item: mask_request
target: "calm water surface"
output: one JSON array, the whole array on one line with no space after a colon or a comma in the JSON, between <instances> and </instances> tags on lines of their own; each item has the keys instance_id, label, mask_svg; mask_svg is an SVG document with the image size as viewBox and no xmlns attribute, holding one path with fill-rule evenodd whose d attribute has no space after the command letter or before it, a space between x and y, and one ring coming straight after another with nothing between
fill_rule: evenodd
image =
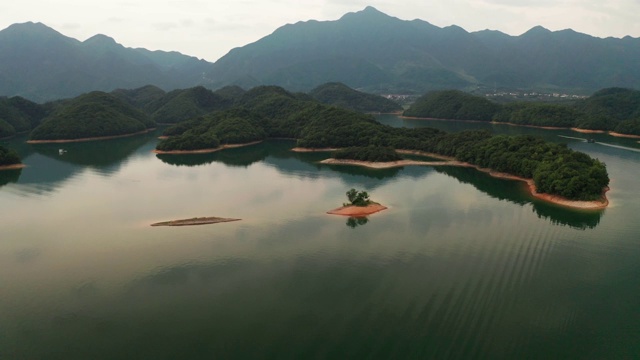
<instances>
[{"instance_id":1,"label":"calm water surface","mask_svg":"<svg viewBox=\"0 0 640 360\"><path fill-rule=\"evenodd\" d=\"M2 142L19 150L28 168L0 174L0 359L168 359L269 358L608 359L640 357L640 145L636 140L485 124L410 120L380 115L379 121L396 126L432 126L451 131L483 127L498 133L535 134L585 152L606 162L611 179L610 208L598 213L567 210L532 199L520 183L495 179L471 169L418 167L376 171L316 164L326 155L290 153L293 142L278 141L206 155L158 157L152 153L157 134L94 143L29 146L20 138ZM346 200L344 193L350 188L364 189L390 209L359 222L323 214ZM151 228L153 222L200 216L241 217L241 222L182 228ZM582 141L588 137L596 138L596 144Z\"/></svg>"}]
</instances>

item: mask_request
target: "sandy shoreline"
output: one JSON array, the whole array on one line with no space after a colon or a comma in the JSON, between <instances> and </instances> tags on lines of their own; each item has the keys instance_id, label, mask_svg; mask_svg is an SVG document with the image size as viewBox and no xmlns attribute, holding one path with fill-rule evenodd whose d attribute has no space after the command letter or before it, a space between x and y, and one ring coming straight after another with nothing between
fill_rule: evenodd
<instances>
[{"instance_id":1,"label":"sandy shoreline","mask_svg":"<svg viewBox=\"0 0 640 360\"><path fill-rule=\"evenodd\" d=\"M366 206L355 206L353 205L340 207L333 210L327 212L327 214L346 216L355 217L364 217L384 210L389 209L381 204L373 203Z\"/></svg>"},{"instance_id":2,"label":"sandy shoreline","mask_svg":"<svg viewBox=\"0 0 640 360\"><path fill-rule=\"evenodd\" d=\"M262 140L253 142L241 144L229 144L223 145L217 148L204 149L194 150L177 150L169 151L153 150L154 153L159 154L202 154L211 153L227 149L243 147L258 144L264 141Z\"/></svg>"},{"instance_id":3,"label":"sandy shoreline","mask_svg":"<svg viewBox=\"0 0 640 360\"><path fill-rule=\"evenodd\" d=\"M528 179L505 173L498 172L491 169L484 168L468 163L462 162L445 157L438 156L447 161L437 162L426 162L407 160L379 163L353 160L333 159L325 159L319 163L326 164L360 166L376 169L383 169L410 165L425 166L452 166L473 168L488 174L493 177L501 179L514 180L525 182L530 193L536 198L562 206L580 209L591 210L597 210L604 209L610 204L606 195L609 188L603 189L601 200L589 201L579 201L567 199L560 196L542 193L538 193L533 179ZM402 150L404 153L421 154L432 157L438 157L437 154L423 153L424 152Z\"/></svg>"},{"instance_id":4,"label":"sandy shoreline","mask_svg":"<svg viewBox=\"0 0 640 360\"><path fill-rule=\"evenodd\" d=\"M331 152L339 150L339 148L307 148L299 147L295 147L289 150L291 151L300 153L317 152Z\"/></svg>"},{"instance_id":5,"label":"sandy shoreline","mask_svg":"<svg viewBox=\"0 0 640 360\"><path fill-rule=\"evenodd\" d=\"M157 128L148 129L143 131L129 134L118 135L99 137L94 137L74 139L47 140L28 140L27 143L32 144L36 144L59 143L68 143L83 142L104 140L120 138L128 137L138 135L145 134L155 130Z\"/></svg>"},{"instance_id":6,"label":"sandy shoreline","mask_svg":"<svg viewBox=\"0 0 640 360\"><path fill-rule=\"evenodd\" d=\"M612 131L608 133L610 134L609 135L616 137L629 138L636 139L640 139L640 136L638 135L634 135L617 133Z\"/></svg>"},{"instance_id":7,"label":"sandy shoreline","mask_svg":"<svg viewBox=\"0 0 640 360\"><path fill-rule=\"evenodd\" d=\"M454 161L450 162L444 162L440 161L436 162L409 160L401 160L389 162L370 162L354 160L330 158L320 161L321 164L334 165L346 165L361 166L376 169L386 169L398 167L411 166L437 166L441 165L458 166L465 166L464 163Z\"/></svg>"},{"instance_id":8,"label":"sandy shoreline","mask_svg":"<svg viewBox=\"0 0 640 360\"><path fill-rule=\"evenodd\" d=\"M216 217L199 217L201 218L196 218L177 220L168 221L151 224L152 227L161 226L187 226L202 225L219 223L226 222L240 221L241 219L222 218Z\"/></svg>"},{"instance_id":9,"label":"sandy shoreline","mask_svg":"<svg viewBox=\"0 0 640 360\"><path fill-rule=\"evenodd\" d=\"M0 171L5 170L14 170L21 169L26 167L26 165L21 163L21 164L4 165L0 166Z\"/></svg>"},{"instance_id":10,"label":"sandy shoreline","mask_svg":"<svg viewBox=\"0 0 640 360\"><path fill-rule=\"evenodd\" d=\"M588 134L607 134L615 137L636 138L640 139L639 135L624 134L613 132L615 131L597 130L583 129L572 127L564 127L542 126L530 125L524 124L520 124L505 122L489 121L469 120L447 119L435 118L421 117L417 117L399 116L400 118L407 119L422 120L445 121L468 122L496 124L498 125L502 124L511 126L524 127L535 128L549 130L570 130L576 132Z\"/></svg>"}]
</instances>

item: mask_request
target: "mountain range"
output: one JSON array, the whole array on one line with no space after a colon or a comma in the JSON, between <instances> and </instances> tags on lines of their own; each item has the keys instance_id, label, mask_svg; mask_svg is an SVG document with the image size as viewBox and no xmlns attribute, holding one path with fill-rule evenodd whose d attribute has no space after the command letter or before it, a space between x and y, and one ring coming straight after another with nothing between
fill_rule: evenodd
<instances>
[{"instance_id":1,"label":"mountain range","mask_svg":"<svg viewBox=\"0 0 640 360\"><path fill-rule=\"evenodd\" d=\"M201 85L210 88L220 88L227 85L238 85L246 89L260 85L278 85L292 91L308 91L326 82L340 82L363 91L375 93L421 93L436 89L461 89L469 91L491 91L496 88L565 91L588 94L600 88L613 87L640 88L640 39L627 36L623 38L597 38L571 30L551 31L537 26L519 36L512 36L496 31L468 32L458 26L438 27L422 20L405 21L385 14L370 6L361 11L347 14L335 21L309 21L286 25L254 43L234 49L214 63L176 53L127 48L105 35L97 35L83 42L65 36L42 24L36 23L15 24L0 32L0 95L11 96L18 95L38 102L75 96L93 90L110 91L117 88L135 88L151 84L167 91Z\"/></svg>"}]
</instances>

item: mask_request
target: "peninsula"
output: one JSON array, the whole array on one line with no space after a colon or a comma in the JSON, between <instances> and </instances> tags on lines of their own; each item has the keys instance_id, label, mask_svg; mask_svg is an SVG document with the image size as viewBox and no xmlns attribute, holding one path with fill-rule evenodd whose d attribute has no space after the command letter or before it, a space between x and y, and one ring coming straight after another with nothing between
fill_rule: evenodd
<instances>
[{"instance_id":1,"label":"peninsula","mask_svg":"<svg viewBox=\"0 0 640 360\"><path fill-rule=\"evenodd\" d=\"M409 154L441 159L442 161L399 160L383 162L331 158L320 161L321 164L359 166L374 169L385 169L397 167L412 166L446 166L467 167L472 168L485 173L495 178L520 181L525 183L530 194L535 198L558 205L577 209L592 210L598 210L606 208L609 204L606 194L610 189L607 187L603 188L600 197L593 200L572 200L561 196L548 194L539 192L533 179L529 178L525 178L495 171L491 169L481 167L465 162L458 161L450 157L442 156L432 153L425 153L417 151L405 150L397 150L398 153Z\"/></svg>"}]
</instances>

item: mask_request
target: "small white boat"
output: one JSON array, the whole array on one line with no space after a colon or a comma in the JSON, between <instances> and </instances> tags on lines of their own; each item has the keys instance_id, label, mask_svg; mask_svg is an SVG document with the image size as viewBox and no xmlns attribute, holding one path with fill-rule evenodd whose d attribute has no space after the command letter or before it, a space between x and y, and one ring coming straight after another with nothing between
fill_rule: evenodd
<instances>
[{"instance_id":1,"label":"small white boat","mask_svg":"<svg viewBox=\"0 0 640 360\"><path fill-rule=\"evenodd\" d=\"M67 152L67 151L63 149L59 149L59 155L62 155Z\"/></svg>"}]
</instances>

